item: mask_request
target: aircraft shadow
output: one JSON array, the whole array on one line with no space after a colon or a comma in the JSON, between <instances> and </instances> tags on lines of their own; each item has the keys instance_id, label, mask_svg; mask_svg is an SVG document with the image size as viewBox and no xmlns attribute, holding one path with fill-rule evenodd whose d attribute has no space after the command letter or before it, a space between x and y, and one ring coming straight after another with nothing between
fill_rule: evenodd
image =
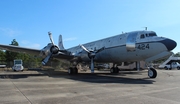
<instances>
[{"instance_id":1,"label":"aircraft shadow","mask_svg":"<svg viewBox=\"0 0 180 104\"><path fill-rule=\"evenodd\" d=\"M27 78L31 76L48 76L45 74L6 74L4 75L0 75L0 78L3 79L14 79Z\"/></svg>"},{"instance_id":2,"label":"aircraft shadow","mask_svg":"<svg viewBox=\"0 0 180 104\"><path fill-rule=\"evenodd\" d=\"M76 75L70 75L66 72L62 71L55 71L51 70L46 71L42 70L44 71L38 69L37 72L39 73L35 74L25 74L22 72L16 72L16 74L0 74L0 78L3 79L14 79L27 78L33 76L46 76L56 78L65 78L77 81L79 81L91 83L115 83L132 84L153 84L154 80L147 77L144 78L140 77L134 78L130 76L137 75L141 76L142 74L142 72L136 72L124 71L117 74L105 73L79 73ZM36 70L31 70L34 71ZM31 71L30 69L29 71Z\"/></svg>"},{"instance_id":3,"label":"aircraft shadow","mask_svg":"<svg viewBox=\"0 0 180 104\"><path fill-rule=\"evenodd\" d=\"M72 80L73 80L85 82L94 83L116 83L131 84L153 84L151 83L156 82L152 80L147 77L145 78L138 78L124 77L127 75L121 74L115 74L111 75L113 74L101 73L92 74L90 73L91 74L87 73L89 74L83 73L81 73L77 75L68 75L68 77L66 76L64 77ZM58 78L59 78L59 76L53 76L51 77Z\"/></svg>"}]
</instances>

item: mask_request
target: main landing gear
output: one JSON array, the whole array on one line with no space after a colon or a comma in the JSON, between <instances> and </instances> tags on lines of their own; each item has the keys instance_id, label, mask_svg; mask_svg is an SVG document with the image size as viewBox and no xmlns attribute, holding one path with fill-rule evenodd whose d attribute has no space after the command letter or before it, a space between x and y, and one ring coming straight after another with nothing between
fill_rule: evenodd
<instances>
[{"instance_id":1,"label":"main landing gear","mask_svg":"<svg viewBox=\"0 0 180 104\"><path fill-rule=\"evenodd\" d=\"M148 76L151 78L156 78L157 76L157 71L153 68L148 68Z\"/></svg>"},{"instance_id":2,"label":"main landing gear","mask_svg":"<svg viewBox=\"0 0 180 104\"><path fill-rule=\"evenodd\" d=\"M110 69L110 73L119 73L119 69L120 70L117 66L118 65L113 63L113 67Z\"/></svg>"},{"instance_id":3,"label":"main landing gear","mask_svg":"<svg viewBox=\"0 0 180 104\"><path fill-rule=\"evenodd\" d=\"M112 67L110 70L111 73L119 73L119 68L117 67Z\"/></svg>"},{"instance_id":4,"label":"main landing gear","mask_svg":"<svg viewBox=\"0 0 180 104\"><path fill-rule=\"evenodd\" d=\"M77 74L78 73L78 69L75 67L71 67L68 69L68 73L72 75L73 74Z\"/></svg>"}]
</instances>

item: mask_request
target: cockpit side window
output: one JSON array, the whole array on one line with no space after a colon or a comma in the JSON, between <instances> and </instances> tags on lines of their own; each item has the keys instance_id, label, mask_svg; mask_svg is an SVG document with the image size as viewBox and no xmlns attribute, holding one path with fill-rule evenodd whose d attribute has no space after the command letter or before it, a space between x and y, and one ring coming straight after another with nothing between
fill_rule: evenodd
<instances>
[{"instance_id":1,"label":"cockpit side window","mask_svg":"<svg viewBox=\"0 0 180 104\"><path fill-rule=\"evenodd\" d=\"M140 37L140 39L144 39L145 37L143 33Z\"/></svg>"}]
</instances>

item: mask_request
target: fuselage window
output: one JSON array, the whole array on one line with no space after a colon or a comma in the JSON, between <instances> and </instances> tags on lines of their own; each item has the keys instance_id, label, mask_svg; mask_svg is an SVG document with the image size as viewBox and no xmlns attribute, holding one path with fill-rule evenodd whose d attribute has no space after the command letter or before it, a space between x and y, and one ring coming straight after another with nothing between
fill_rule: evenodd
<instances>
[{"instance_id":1,"label":"fuselage window","mask_svg":"<svg viewBox=\"0 0 180 104\"><path fill-rule=\"evenodd\" d=\"M143 33L140 37L141 39L145 38L145 37Z\"/></svg>"}]
</instances>

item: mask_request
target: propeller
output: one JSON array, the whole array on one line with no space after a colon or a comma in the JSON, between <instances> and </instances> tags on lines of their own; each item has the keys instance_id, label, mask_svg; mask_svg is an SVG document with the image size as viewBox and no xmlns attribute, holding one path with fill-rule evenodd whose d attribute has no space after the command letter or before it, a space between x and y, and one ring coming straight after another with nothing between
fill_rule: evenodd
<instances>
[{"instance_id":1,"label":"propeller","mask_svg":"<svg viewBox=\"0 0 180 104\"><path fill-rule=\"evenodd\" d=\"M87 48L80 44L80 46L83 50L87 52L89 57L91 61L91 73L94 73L94 58L98 52L102 51L103 49L104 51L104 47L101 48L97 50L88 50Z\"/></svg>"},{"instance_id":2,"label":"propeller","mask_svg":"<svg viewBox=\"0 0 180 104\"><path fill-rule=\"evenodd\" d=\"M49 60L52 54L53 53L49 53L42 61L42 64L45 65L46 65L46 64Z\"/></svg>"},{"instance_id":3,"label":"propeller","mask_svg":"<svg viewBox=\"0 0 180 104\"><path fill-rule=\"evenodd\" d=\"M54 42L52 37L52 33L50 32L48 32L49 37L52 44L54 45Z\"/></svg>"},{"instance_id":4,"label":"propeller","mask_svg":"<svg viewBox=\"0 0 180 104\"><path fill-rule=\"evenodd\" d=\"M54 43L51 32L48 32L48 33L51 43L47 44L49 45L47 46L43 49L41 51L45 53L46 57L42 60L42 64L44 65L49 61L50 57L54 54L58 54L59 50L59 48L55 45L54 44Z\"/></svg>"}]
</instances>

